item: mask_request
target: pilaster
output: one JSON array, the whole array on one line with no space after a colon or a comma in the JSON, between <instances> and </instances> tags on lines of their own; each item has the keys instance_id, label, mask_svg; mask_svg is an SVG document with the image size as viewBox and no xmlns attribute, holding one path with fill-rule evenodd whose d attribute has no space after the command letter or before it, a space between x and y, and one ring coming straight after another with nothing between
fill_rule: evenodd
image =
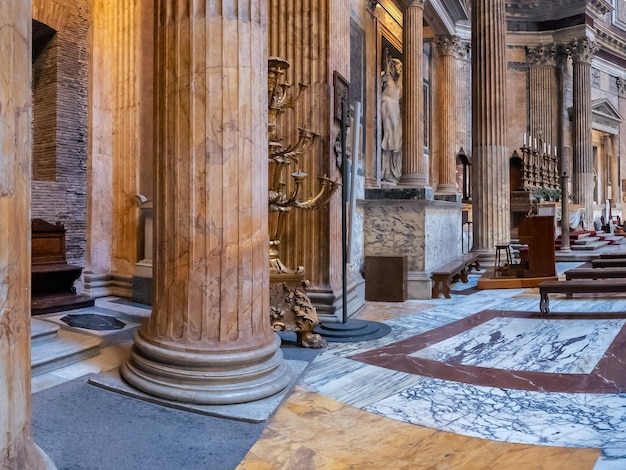
<instances>
[{"instance_id":1,"label":"pilaster","mask_svg":"<svg viewBox=\"0 0 626 470\"><path fill-rule=\"evenodd\" d=\"M535 47L528 47L527 62L529 69L529 133L534 137L541 138L550 145L554 146L557 141L557 129L558 117L556 111L558 92L556 77L556 60L557 46L552 44Z\"/></svg>"},{"instance_id":2,"label":"pilaster","mask_svg":"<svg viewBox=\"0 0 626 470\"><path fill-rule=\"evenodd\" d=\"M249 402L277 394L289 384L292 374L282 357L279 339L270 326L269 296L267 124L267 5L265 1L245 0L234 6L231 1L211 0L198 4L173 0L158 0L156 4L155 47L155 133L156 137L154 218L155 228L154 275L155 294L152 314L136 333L130 359L122 367L122 375L133 386L147 393L171 400L202 404L224 404Z\"/></svg>"},{"instance_id":3,"label":"pilaster","mask_svg":"<svg viewBox=\"0 0 626 470\"><path fill-rule=\"evenodd\" d=\"M474 251L493 252L496 244L508 243L510 239L510 211L508 150L506 144L506 21L504 0L480 0L473 3L471 19L472 35L472 134L473 176L472 180L474 243Z\"/></svg>"}]
</instances>

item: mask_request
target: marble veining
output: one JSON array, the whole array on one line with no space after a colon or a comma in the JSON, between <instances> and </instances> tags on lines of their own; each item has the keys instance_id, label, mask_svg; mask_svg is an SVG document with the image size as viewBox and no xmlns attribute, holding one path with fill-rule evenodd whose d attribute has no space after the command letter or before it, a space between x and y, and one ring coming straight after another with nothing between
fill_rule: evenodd
<instances>
[{"instance_id":1,"label":"marble veining","mask_svg":"<svg viewBox=\"0 0 626 470\"><path fill-rule=\"evenodd\" d=\"M485 387L423 377L419 384L371 405L365 407L366 410L402 421L471 436L503 441L529 444L584 447L622 446L626 444L626 395L617 395L533 392Z\"/></svg>"},{"instance_id":2,"label":"marble veining","mask_svg":"<svg viewBox=\"0 0 626 470\"><path fill-rule=\"evenodd\" d=\"M413 353L409 356L436 360L449 363L455 363L501 369L538 371L555 373L586 374L591 372L626 321L622 320L571 320L556 322L551 320L518 318L495 318L458 335Z\"/></svg>"}]
</instances>

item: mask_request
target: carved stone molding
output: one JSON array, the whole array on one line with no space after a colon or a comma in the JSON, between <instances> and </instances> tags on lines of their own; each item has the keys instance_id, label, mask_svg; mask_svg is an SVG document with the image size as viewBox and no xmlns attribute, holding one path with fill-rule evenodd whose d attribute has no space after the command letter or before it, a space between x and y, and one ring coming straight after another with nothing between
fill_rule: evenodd
<instances>
[{"instance_id":1,"label":"carved stone molding","mask_svg":"<svg viewBox=\"0 0 626 470\"><path fill-rule=\"evenodd\" d=\"M591 0L588 5L600 15L602 16L611 11L613 11L613 7L610 2L609 2L605 0Z\"/></svg>"},{"instance_id":2,"label":"carved stone molding","mask_svg":"<svg viewBox=\"0 0 626 470\"><path fill-rule=\"evenodd\" d=\"M566 50L573 62L579 62L591 63L591 62L599 48L597 43L586 38L576 38L566 44Z\"/></svg>"},{"instance_id":3,"label":"carved stone molding","mask_svg":"<svg viewBox=\"0 0 626 470\"><path fill-rule=\"evenodd\" d=\"M535 47L528 47L526 59L527 63L530 67L549 66L553 67L556 65L557 47L555 44L548 44Z\"/></svg>"},{"instance_id":4,"label":"carved stone molding","mask_svg":"<svg viewBox=\"0 0 626 470\"><path fill-rule=\"evenodd\" d=\"M440 56L447 56L445 55L453 56L458 59L462 59L466 53L467 49L467 43L465 43L455 36L438 36L434 39L434 43L437 51Z\"/></svg>"}]
</instances>

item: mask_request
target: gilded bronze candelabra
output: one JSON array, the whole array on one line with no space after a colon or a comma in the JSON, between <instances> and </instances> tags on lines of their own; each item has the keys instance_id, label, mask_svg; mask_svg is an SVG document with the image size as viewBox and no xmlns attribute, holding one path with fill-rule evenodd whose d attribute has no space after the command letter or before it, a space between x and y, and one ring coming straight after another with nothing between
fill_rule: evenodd
<instances>
[{"instance_id":1,"label":"gilded bronze candelabra","mask_svg":"<svg viewBox=\"0 0 626 470\"><path fill-rule=\"evenodd\" d=\"M278 134L278 117L288 109L292 108L307 86L300 84L295 96L289 94L290 85L285 82L285 74L289 64L286 60L279 58L270 58L268 62L268 119L269 163L268 182L271 303L271 322L275 331L296 331L298 344L305 347L322 348L327 344L321 337L313 332L318 323L317 313L305 292L309 282L304 279L304 267L300 266L295 269L288 268L280 259L280 238L284 235L286 218L293 208L308 210L314 210L327 203L340 185L325 176L320 178L320 187L318 193L306 199L300 199L302 184L307 175L299 169L300 160L312 147L319 135L307 129L299 128L298 141L291 145L283 145ZM287 179L289 175L292 181L291 189L288 189Z\"/></svg>"},{"instance_id":2,"label":"gilded bronze candelabra","mask_svg":"<svg viewBox=\"0 0 626 470\"><path fill-rule=\"evenodd\" d=\"M552 146L547 144L540 136L538 140L530 136L527 144L526 134L524 134L524 142L521 148L523 165L522 169L523 185L525 191L553 193L560 191L558 171L558 160L555 146L552 152Z\"/></svg>"}]
</instances>

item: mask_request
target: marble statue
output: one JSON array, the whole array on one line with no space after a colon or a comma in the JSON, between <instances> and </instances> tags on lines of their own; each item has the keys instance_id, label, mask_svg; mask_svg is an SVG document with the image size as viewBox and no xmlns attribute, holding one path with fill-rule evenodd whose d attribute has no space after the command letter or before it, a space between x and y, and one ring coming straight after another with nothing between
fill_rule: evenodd
<instances>
[{"instance_id":1,"label":"marble statue","mask_svg":"<svg viewBox=\"0 0 626 470\"><path fill-rule=\"evenodd\" d=\"M400 102L402 91L402 83L401 79L402 71L402 62L398 59L392 58L387 54L385 62L385 69L382 73L381 115L383 132L381 146L381 181L387 182L397 183L401 175L402 128L401 114L400 109Z\"/></svg>"}]
</instances>

